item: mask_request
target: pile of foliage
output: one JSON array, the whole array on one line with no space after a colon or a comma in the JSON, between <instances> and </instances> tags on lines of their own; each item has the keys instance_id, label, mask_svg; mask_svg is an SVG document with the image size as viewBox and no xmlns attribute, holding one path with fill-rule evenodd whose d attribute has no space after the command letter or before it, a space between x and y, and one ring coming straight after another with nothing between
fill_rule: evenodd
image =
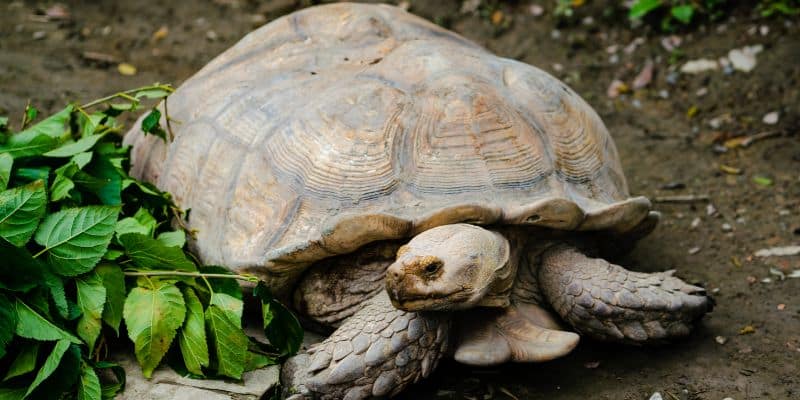
<instances>
[{"instance_id":1,"label":"pile of foliage","mask_svg":"<svg viewBox=\"0 0 800 400\"><path fill-rule=\"evenodd\" d=\"M128 175L130 149L122 144L121 114L135 111L143 100L164 100L174 89L158 84L112 95L81 106L73 104L33 125L38 113L34 107L27 107L18 133L9 131L7 118L0 118L0 315L0 399L53 398L107 399L124 389L125 375L121 367L109 360L111 346L132 346L146 378L164 361L182 374L197 377L222 377L241 379L243 372L275 363L299 350L303 332L296 319L255 277L235 274L220 266L203 266L184 249L188 232L171 226L182 226L186 216L174 205L169 195ZM257 284L253 294L261 303L262 323L269 345L247 336L242 329L243 295L239 280ZM142 131L168 139L170 129L160 126L161 114L156 107L142 120Z\"/></svg>"}]
</instances>

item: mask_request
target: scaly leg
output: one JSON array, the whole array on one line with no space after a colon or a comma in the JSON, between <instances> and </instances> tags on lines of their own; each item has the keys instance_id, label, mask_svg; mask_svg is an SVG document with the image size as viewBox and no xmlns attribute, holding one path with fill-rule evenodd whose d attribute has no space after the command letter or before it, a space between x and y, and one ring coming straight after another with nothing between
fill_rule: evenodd
<instances>
[{"instance_id":1,"label":"scaly leg","mask_svg":"<svg viewBox=\"0 0 800 400\"><path fill-rule=\"evenodd\" d=\"M343 322L341 326L326 340L308 350L308 354L300 354L290 359L283 367L281 380L290 399L338 399L353 400L396 395L407 386L432 372L447 347L451 315L444 313L414 313L398 310L391 303L386 292L382 291L368 302L364 307Z\"/></svg>"},{"instance_id":2,"label":"scaly leg","mask_svg":"<svg viewBox=\"0 0 800 400\"><path fill-rule=\"evenodd\" d=\"M713 302L706 294L703 288L688 284L672 275L673 271L654 273L632 272L601 259L589 258L574 248L567 246L555 246L542 253L539 282L543 293L556 311L579 332L596 338L631 343L659 342L675 337L688 335L693 323L712 308Z\"/></svg>"}]
</instances>

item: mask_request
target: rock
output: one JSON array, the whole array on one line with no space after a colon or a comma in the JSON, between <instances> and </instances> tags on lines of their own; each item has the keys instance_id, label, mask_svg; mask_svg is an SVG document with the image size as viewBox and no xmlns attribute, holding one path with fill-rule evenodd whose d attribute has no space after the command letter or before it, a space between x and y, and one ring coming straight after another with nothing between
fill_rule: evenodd
<instances>
[{"instance_id":1,"label":"rock","mask_svg":"<svg viewBox=\"0 0 800 400\"><path fill-rule=\"evenodd\" d=\"M786 256L791 256L800 255L800 245L792 245L794 246L775 247L764 249L758 250L755 254L756 257Z\"/></svg>"},{"instance_id":2,"label":"rock","mask_svg":"<svg viewBox=\"0 0 800 400\"><path fill-rule=\"evenodd\" d=\"M643 88L649 84L653 78L653 74L654 64L652 60L648 59L639 74L635 78L631 86L635 89L639 89Z\"/></svg>"},{"instance_id":3,"label":"rock","mask_svg":"<svg viewBox=\"0 0 800 400\"><path fill-rule=\"evenodd\" d=\"M607 96L610 98L615 98L622 94L629 92L630 88L623 82L616 79L612 81L607 90Z\"/></svg>"},{"instance_id":4,"label":"rock","mask_svg":"<svg viewBox=\"0 0 800 400\"><path fill-rule=\"evenodd\" d=\"M729 232L733 230L732 226L728 223L723 223L721 227L722 231L725 232Z\"/></svg>"},{"instance_id":5,"label":"rock","mask_svg":"<svg viewBox=\"0 0 800 400\"><path fill-rule=\"evenodd\" d=\"M528 11L530 15L537 17L543 15L544 11L544 9L542 6L534 4L529 7Z\"/></svg>"},{"instance_id":6,"label":"rock","mask_svg":"<svg viewBox=\"0 0 800 400\"><path fill-rule=\"evenodd\" d=\"M773 111L768 113L763 116L762 121L764 123L768 125L773 125L777 123L779 119L779 114L777 111Z\"/></svg>"},{"instance_id":7,"label":"rock","mask_svg":"<svg viewBox=\"0 0 800 400\"><path fill-rule=\"evenodd\" d=\"M723 336L717 336L716 335L715 340L718 344L723 345L727 342L727 338L726 338Z\"/></svg>"},{"instance_id":8,"label":"rock","mask_svg":"<svg viewBox=\"0 0 800 400\"><path fill-rule=\"evenodd\" d=\"M753 70L757 64L756 59L756 55L763 50L763 45L756 45L754 46L746 46L740 49L733 49L728 52L728 57L734 69L745 72L749 72Z\"/></svg>"},{"instance_id":9,"label":"rock","mask_svg":"<svg viewBox=\"0 0 800 400\"><path fill-rule=\"evenodd\" d=\"M208 379L202 380L183 377L167 367L161 367L157 369L149 380L143 377L141 370L132 355L126 354L115 355L115 361L124 368L126 375L126 382L125 391L116 396L118 400L164 399L183 400L258 400L268 391L277 385L279 380L279 366L273 366L244 373L242 382L238 382Z\"/></svg>"},{"instance_id":10,"label":"rock","mask_svg":"<svg viewBox=\"0 0 800 400\"><path fill-rule=\"evenodd\" d=\"M654 392L649 399L650 400L663 400L663 399L662 395L658 392Z\"/></svg>"},{"instance_id":11,"label":"rock","mask_svg":"<svg viewBox=\"0 0 800 400\"><path fill-rule=\"evenodd\" d=\"M703 72L717 70L719 66L718 62L708 59L699 59L686 62L680 69L681 73L692 74L698 74Z\"/></svg>"}]
</instances>

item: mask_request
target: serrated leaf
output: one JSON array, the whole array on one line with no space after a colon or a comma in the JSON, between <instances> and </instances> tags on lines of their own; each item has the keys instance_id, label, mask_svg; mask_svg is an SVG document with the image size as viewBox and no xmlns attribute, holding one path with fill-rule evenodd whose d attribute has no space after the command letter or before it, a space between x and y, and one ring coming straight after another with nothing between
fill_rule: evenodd
<instances>
[{"instance_id":1,"label":"serrated leaf","mask_svg":"<svg viewBox=\"0 0 800 400\"><path fill-rule=\"evenodd\" d=\"M104 306L106 302L106 289L100 276L94 272L88 274L80 277L75 280L77 291L77 304L79 309L82 313L77 325L77 335L87 343L90 354L93 352L95 342L101 332L102 326L101 322Z\"/></svg>"},{"instance_id":2,"label":"serrated leaf","mask_svg":"<svg viewBox=\"0 0 800 400\"><path fill-rule=\"evenodd\" d=\"M101 400L102 397L100 381L94 369L86 363L82 361L81 366L81 374L78 386L78 400Z\"/></svg>"},{"instance_id":3,"label":"serrated leaf","mask_svg":"<svg viewBox=\"0 0 800 400\"><path fill-rule=\"evenodd\" d=\"M35 377L33 381L29 386L25 396L29 394L54 372L60 363L62 358L66 352L70 345L70 341L65 339L60 339L56 344L54 348L41 367Z\"/></svg>"},{"instance_id":4,"label":"serrated leaf","mask_svg":"<svg viewBox=\"0 0 800 400\"><path fill-rule=\"evenodd\" d=\"M96 151L93 162L87 166L86 171L92 175L107 182L104 186L99 188L94 192L104 205L121 205L122 176L121 173L113 163L108 155L103 153L99 153L99 148L103 145L102 143L94 150Z\"/></svg>"},{"instance_id":5,"label":"serrated leaf","mask_svg":"<svg viewBox=\"0 0 800 400\"><path fill-rule=\"evenodd\" d=\"M184 231L179 230L179 231L164 232L158 235L157 240L168 247L172 247L183 248L186 242L186 236Z\"/></svg>"},{"instance_id":6,"label":"serrated leaf","mask_svg":"<svg viewBox=\"0 0 800 400\"><path fill-rule=\"evenodd\" d=\"M81 343L80 339L58 327L19 299L16 299L15 306L17 321L15 333L21 337L31 339L42 341L67 340L77 344Z\"/></svg>"},{"instance_id":7,"label":"serrated leaf","mask_svg":"<svg viewBox=\"0 0 800 400\"><path fill-rule=\"evenodd\" d=\"M110 400L125 387L126 381L125 371L122 367L115 363L104 361L99 361L94 364L94 367L99 370L110 369L113 374L117 379L117 383L109 383L103 384L101 390L103 400Z\"/></svg>"},{"instance_id":8,"label":"serrated leaf","mask_svg":"<svg viewBox=\"0 0 800 400\"><path fill-rule=\"evenodd\" d=\"M87 206L87 207L67 209L47 216L42 223L35 235L36 242L45 247L50 264L56 272L64 276L73 276L82 274L91 270L105 253L112 236L119 208L108 206Z\"/></svg>"},{"instance_id":9,"label":"serrated leaf","mask_svg":"<svg viewBox=\"0 0 800 400\"><path fill-rule=\"evenodd\" d=\"M179 334L179 344L184 363L187 369L191 372L198 375L203 375L202 368L209 366L209 355L205 330L205 319L203 310L203 306L192 288L184 288L183 293L187 311L185 320L182 328Z\"/></svg>"},{"instance_id":10,"label":"serrated leaf","mask_svg":"<svg viewBox=\"0 0 800 400\"><path fill-rule=\"evenodd\" d=\"M177 330L183 323L186 311L184 300L180 290L173 284L166 284L162 282L156 282L154 287L135 287L129 294L125 302L123 315L126 323L129 336L134 343L136 356L145 377L149 378L168 350Z\"/></svg>"},{"instance_id":11,"label":"serrated leaf","mask_svg":"<svg viewBox=\"0 0 800 400\"><path fill-rule=\"evenodd\" d=\"M8 153L0 153L0 190L5 190L8 186L10 180L12 167L13 167L13 157Z\"/></svg>"},{"instance_id":12,"label":"serrated leaf","mask_svg":"<svg viewBox=\"0 0 800 400\"><path fill-rule=\"evenodd\" d=\"M151 133L155 128L159 126L159 122L161 117L161 113L157 108L153 108L142 121L141 128L144 133Z\"/></svg>"},{"instance_id":13,"label":"serrated leaf","mask_svg":"<svg viewBox=\"0 0 800 400\"><path fill-rule=\"evenodd\" d=\"M82 138L93 134L102 123L103 119L107 117L104 113L96 112L87 116L83 113L79 113L79 126Z\"/></svg>"},{"instance_id":14,"label":"serrated leaf","mask_svg":"<svg viewBox=\"0 0 800 400\"><path fill-rule=\"evenodd\" d=\"M183 251L179 248L167 246L156 240L141 234L133 233L128 233L118 237L120 242L125 249L126 253L137 266L146 269L173 269L185 271L197 271L194 263L188 259Z\"/></svg>"},{"instance_id":15,"label":"serrated leaf","mask_svg":"<svg viewBox=\"0 0 800 400\"><path fill-rule=\"evenodd\" d=\"M25 387L19 388L6 388L0 387L0 400L21 400L25 398L26 389Z\"/></svg>"},{"instance_id":16,"label":"serrated leaf","mask_svg":"<svg viewBox=\"0 0 800 400\"><path fill-rule=\"evenodd\" d=\"M152 236L157 226L157 220L144 208L140 208L133 217L129 217L119 220L115 228L115 233L119 236L129 233L138 233L152 238Z\"/></svg>"},{"instance_id":17,"label":"serrated leaf","mask_svg":"<svg viewBox=\"0 0 800 400\"><path fill-rule=\"evenodd\" d=\"M272 345L276 347L281 351L282 355L291 355L296 354L302 343L304 332L297 318L291 311L278 301L274 297L263 282L259 282L253 292L253 295L257 297L262 303L262 319L265 335Z\"/></svg>"},{"instance_id":18,"label":"serrated leaf","mask_svg":"<svg viewBox=\"0 0 800 400\"><path fill-rule=\"evenodd\" d=\"M27 185L0 192L0 237L18 247L25 245L31 238L46 210L46 195L43 181L39 180Z\"/></svg>"},{"instance_id":19,"label":"serrated leaf","mask_svg":"<svg viewBox=\"0 0 800 400\"><path fill-rule=\"evenodd\" d=\"M30 343L26 343L17 355L9 368L3 380L4 382L12 378L26 374L34 370L36 365L39 347L39 343L35 342Z\"/></svg>"},{"instance_id":20,"label":"serrated leaf","mask_svg":"<svg viewBox=\"0 0 800 400\"><path fill-rule=\"evenodd\" d=\"M267 366L274 365L278 364L278 360L273 357L272 356L259 351L254 351L251 347L247 352L245 358L245 371L250 371L263 368Z\"/></svg>"},{"instance_id":21,"label":"serrated leaf","mask_svg":"<svg viewBox=\"0 0 800 400\"><path fill-rule=\"evenodd\" d=\"M118 265L105 263L102 263L96 267L95 272L101 279L106 291L106 301L102 311L102 320L109 326L119 335L119 326L122 319L125 296L125 287L124 274Z\"/></svg>"},{"instance_id":22,"label":"serrated leaf","mask_svg":"<svg viewBox=\"0 0 800 400\"><path fill-rule=\"evenodd\" d=\"M71 320L70 309L66 296L63 280L46 268L42 270L42 279L44 284L48 289L59 314L63 318Z\"/></svg>"},{"instance_id":23,"label":"serrated leaf","mask_svg":"<svg viewBox=\"0 0 800 400\"><path fill-rule=\"evenodd\" d=\"M0 293L0 359L5 356L7 347L13 338L15 333L18 319L14 305L4 294Z\"/></svg>"},{"instance_id":24,"label":"serrated leaf","mask_svg":"<svg viewBox=\"0 0 800 400\"><path fill-rule=\"evenodd\" d=\"M205 312L206 323L214 348L217 361L218 374L240 380L245 368L248 339L242 330L240 317L229 308L238 301L241 305L241 301L225 294L213 293L211 303Z\"/></svg>"},{"instance_id":25,"label":"serrated leaf","mask_svg":"<svg viewBox=\"0 0 800 400\"><path fill-rule=\"evenodd\" d=\"M61 111L32 126L31 127L9 137L6 143L0 146L0 153L8 153L15 159L32 156L40 155L54 148L69 137L69 130L65 128L69 121L73 107L70 105Z\"/></svg>"},{"instance_id":26,"label":"serrated leaf","mask_svg":"<svg viewBox=\"0 0 800 400\"><path fill-rule=\"evenodd\" d=\"M96 145L96 143L106 135L101 134L99 135L93 135L81 138L78 141L66 143L53 150L44 153L43 156L48 157L60 158L65 157L71 157L80 153L86 152Z\"/></svg>"}]
</instances>

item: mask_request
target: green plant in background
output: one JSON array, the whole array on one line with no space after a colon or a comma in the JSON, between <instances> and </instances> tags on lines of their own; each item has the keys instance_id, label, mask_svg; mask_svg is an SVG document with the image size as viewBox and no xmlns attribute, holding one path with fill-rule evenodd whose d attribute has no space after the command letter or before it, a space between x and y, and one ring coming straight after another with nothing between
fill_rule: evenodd
<instances>
[{"instance_id":1,"label":"green plant in background","mask_svg":"<svg viewBox=\"0 0 800 400\"><path fill-rule=\"evenodd\" d=\"M761 0L757 8L762 17L769 17L776 15L793 16L800 15L800 0Z\"/></svg>"},{"instance_id":2,"label":"green plant in background","mask_svg":"<svg viewBox=\"0 0 800 400\"><path fill-rule=\"evenodd\" d=\"M631 20L642 20L651 16L660 19L660 25L662 30L668 31L674 29L674 23L677 22L683 25L688 25L699 16L703 16L713 20L718 18L723 15L722 7L727 3L727 0L697 0L693 1L679 0L636 0L632 4L629 10L628 15Z\"/></svg>"},{"instance_id":3,"label":"green plant in background","mask_svg":"<svg viewBox=\"0 0 800 400\"><path fill-rule=\"evenodd\" d=\"M166 359L178 372L195 377L224 377L241 379L243 372L275 363L299 350L303 332L296 318L258 282L254 295L262 305L262 323L269 345L248 337L242 329L243 293L238 281L259 282L255 277L235 274L220 266L201 266L185 249L186 231L172 228L170 221L182 226L184 215L173 203L169 194L128 175L129 148L122 146L119 115L137 110L143 100L164 100L173 90L169 85L155 85L118 93L80 106L73 104L31 126L39 111L30 106L25 109L19 132L10 132L7 117L0 117L0 313L0 399L52 398L109 399L125 387L125 375L121 367L108 360L110 345L129 338L145 377ZM154 107L142 121L142 131L170 140L169 122L166 131L160 124L161 112Z\"/></svg>"}]
</instances>

